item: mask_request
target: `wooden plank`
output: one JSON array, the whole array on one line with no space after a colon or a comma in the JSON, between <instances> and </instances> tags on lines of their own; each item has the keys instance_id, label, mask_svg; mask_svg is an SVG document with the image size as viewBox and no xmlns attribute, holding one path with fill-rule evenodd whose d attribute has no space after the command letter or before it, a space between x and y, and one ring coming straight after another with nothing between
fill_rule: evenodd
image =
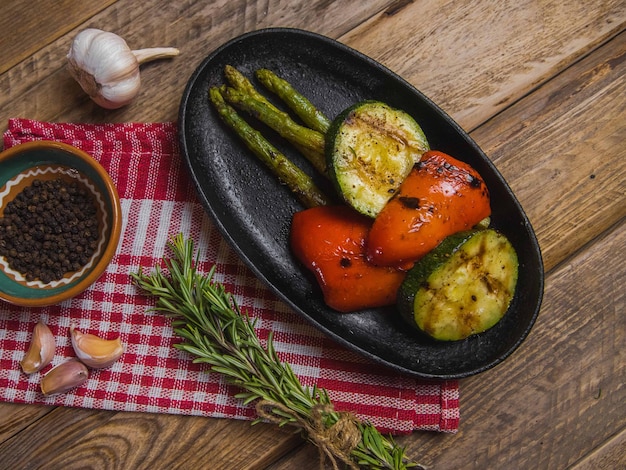
<instances>
[{"instance_id":1,"label":"wooden plank","mask_svg":"<svg viewBox=\"0 0 626 470\"><path fill-rule=\"evenodd\" d=\"M520 200L536 230L543 253L546 269L550 269L570 254L626 216L626 149L623 144L626 140L626 33L622 33L593 54L576 64L536 92L502 113L472 134L503 174Z\"/></svg>"},{"instance_id":2,"label":"wooden plank","mask_svg":"<svg viewBox=\"0 0 626 470\"><path fill-rule=\"evenodd\" d=\"M34 0L27 2L19 0L3 0L2 15L0 15L0 30L3 38L0 42L0 74L5 72L43 47L49 44L84 22L116 1L116 0L89 1L79 0Z\"/></svg>"},{"instance_id":3,"label":"wooden plank","mask_svg":"<svg viewBox=\"0 0 626 470\"><path fill-rule=\"evenodd\" d=\"M509 0L498 2L449 2L443 9L439 0L425 0L417 2L403 1L397 3L395 8L384 11L340 38L344 42L383 63L410 82L441 106L466 129L470 130L505 108L603 42L623 30L626 23L626 3L620 0L561 1Z\"/></svg>"},{"instance_id":4,"label":"wooden plank","mask_svg":"<svg viewBox=\"0 0 626 470\"><path fill-rule=\"evenodd\" d=\"M626 268L618 255L626 245L626 224L622 223L583 252L562 265L548 277L543 309L535 328L525 343L505 364L479 376L463 381L461 388L463 396L461 431L451 439L441 436L433 436L421 445L412 446L416 455L432 456L432 466L436 468L567 468L609 438L616 429L623 429L626 424L626 390L623 386L626 368L622 350L626 335L626 318L623 314L624 298L623 281L626 277Z\"/></svg>"},{"instance_id":5,"label":"wooden plank","mask_svg":"<svg viewBox=\"0 0 626 470\"><path fill-rule=\"evenodd\" d=\"M303 444L299 436L287 430L279 430L274 426L263 424L251 426L250 422L224 419L208 419L200 417L164 415L148 413L121 413L65 408L58 408L31 426L27 433L19 433L0 446L3 468L21 468L27 461L30 468L82 468L86 465L92 468L110 468L113 461L115 468L204 468L210 461L210 468L262 468L295 446Z\"/></svg>"},{"instance_id":6,"label":"wooden plank","mask_svg":"<svg viewBox=\"0 0 626 470\"><path fill-rule=\"evenodd\" d=\"M43 120L61 120L78 122L171 121L177 118L179 104L186 82L203 58L224 42L247 31L275 26L296 27L308 29L332 36L339 36L390 4L390 0L370 0L359 2L348 10L336 2L281 3L275 6L251 2L243 8L241 3L224 0L213 2L163 2L152 0L138 3L131 0L118 0L107 9L40 50L26 61L0 75L0 90L11 90L11 94L0 94L0 132L5 132L7 120L11 117L24 117ZM65 69L65 57L75 34L85 27L99 27L107 24L106 29L122 36L133 49L156 46L173 46L181 49L181 55L170 61L146 64L142 69L142 88L140 94L131 106L115 111L103 110L91 102Z\"/></svg>"},{"instance_id":7,"label":"wooden plank","mask_svg":"<svg viewBox=\"0 0 626 470\"><path fill-rule=\"evenodd\" d=\"M584 456L626 424L626 393L621 382L626 373L621 345L626 340L623 285L626 274L620 255L626 246L624 231L625 168L624 135L626 34L622 34L472 133L506 176L534 221L542 243L549 273L540 319L525 344L504 364L491 371L461 382L461 425L458 435L417 434L400 440L417 457L433 468L565 468ZM291 468L314 469L314 464L307 464L314 450L305 448L270 468L276 470ZM595 149L603 157L587 163L589 149ZM620 453L618 446L608 449L607 459L615 459ZM547 168L559 167L559 180L553 183L554 173ZM475 448L480 436L486 436L484 446ZM560 192L572 207L558 200ZM582 252L576 253L585 243L592 243ZM608 232L600 241L593 239Z\"/></svg>"},{"instance_id":8,"label":"wooden plank","mask_svg":"<svg viewBox=\"0 0 626 470\"><path fill-rule=\"evenodd\" d=\"M31 424L52 411L52 407L26 405L7 403L0 403L0 443L11 437L14 434L26 428Z\"/></svg>"},{"instance_id":9,"label":"wooden plank","mask_svg":"<svg viewBox=\"0 0 626 470\"><path fill-rule=\"evenodd\" d=\"M562 265L548 276L543 309L536 326L522 347L506 362L492 370L461 382L461 425L458 434L416 433L395 438L399 444L406 446L408 454L429 468L437 469L532 468L568 468L611 437L615 429L623 429L626 425L626 389L622 386L626 368L622 350L626 335L626 319L623 314L624 298L623 281L626 277L626 268L618 255L626 245L626 224L622 224L592 244L590 248ZM268 470L313 470L318 468L315 449L308 445L271 466ZM608 443L604 453L579 468L622 468L618 466L594 467L603 454L609 463L623 461L623 436Z\"/></svg>"},{"instance_id":10,"label":"wooden plank","mask_svg":"<svg viewBox=\"0 0 626 470\"><path fill-rule=\"evenodd\" d=\"M169 2L164 6L156 0L137 3L130 0L108 1L111 6L102 10L85 24L73 25L71 32L50 43L44 35L37 35L39 45L32 56L0 75L0 90L10 90L10 93L0 93L0 132L4 132L9 117L24 117L33 119L92 122L175 120L182 91L188 77L203 58L221 43L246 31L272 26L313 27L328 35L338 36L387 6L391 1L371 0L359 2L347 12L335 2L313 2L274 6L250 4L244 8L238 3L225 0L208 4L204 2ZM65 58L74 34L84 27L98 27L107 24L107 30L121 34L134 49L156 45L171 45L180 47L182 55L170 64L149 64L144 75L142 94L132 106L119 111L105 111L92 104L65 70ZM6 456L6 462L18 462L26 448L21 444L19 431L33 425L56 435L57 420L52 418L40 420L41 414L35 413L36 407L25 407L9 404L0 404L0 426L6 426L6 439L14 432L18 436L0 447L0 455ZM251 446L260 462L270 459L285 446L290 449L293 442L300 444L300 440L289 433L286 439L282 431L262 431L262 425L248 430L250 423L232 424L245 431L240 441L234 441L233 453L237 454L242 446L250 448L249 441L255 439L268 446ZM150 415L155 427L190 426L189 422L202 423L203 419L189 420L184 417ZM60 452L47 444L34 442L29 436L28 444L43 462L47 452L56 455ZM193 447L191 457L203 454ZM22 7L23 1L9 0ZM200 439L199 443L206 446L206 439ZM129 427L130 440L134 437Z\"/></svg>"},{"instance_id":11,"label":"wooden plank","mask_svg":"<svg viewBox=\"0 0 626 470\"><path fill-rule=\"evenodd\" d=\"M181 56L168 63L150 64L144 68L142 92L132 106L115 112L104 111L91 104L62 67L71 37L64 37L34 56L32 62L15 68L0 77L0 89L17 87L10 97L0 97L0 127L12 116L89 122L142 120L147 121L172 120L176 118L178 105L186 79L204 57L218 45L243 32L268 26L290 26L303 28L335 37L350 30L377 12L382 12L349 34L341 35L341 40L385 64L425 92L467 128L472 128L544 81L549 74L576 60L588 50L622 29L626 21L626 9L620 0L585 2L586 14L575 14L582 6L576 0L548 2L544 11L538 11L536 2L501 2L496 6L491 2L455 3L445 12L434 6L437 2L409 2L402 8L412 10L398 15L398 1L386 9L390 2L361 2L346 15L344 8L326 2L264 10L259 6L242 7L223 0L208 6L198 2L155 6L155 1L129 5L128 0L121 0L93 19L92 24L107 24L135 48L156 45L171 45L181 48ZM509 24L538 28L535 40L517 47ZM31 95L28 101L19 99L25 92ZM509 14L507 22L496 20ZM444 48L443 44L452 42L452 48ZM403 18L410 18L411 24L405 24ZM152 97L159 93L158 104ZM490 76L480 75L491 69ZM504 49L506 57L499 57ZM414 18L422 19L416 25ZM531 37L525 33L518 37Z\"/></svg>"},{"instance_id":12,"label":"wooden plank","mask_svg":"<svg viewBox=\"0 0 626 470\"><path fill-rule=\"evenodd\" d=\"M293 452L287 455L282 459L277 461L263 470L290 470L294 469L303 470L319 470L320 466L320 456L318 450L311 444L308 443L303 446L294 450Z\"/></svg>"},{"instance_id":13,"label":"wooden plank","mask_svg":"<svg viewBox=\"0 0 626 470\"><path fill-rule=\"evenodd\" d=\"M596 332L591 328L593 320L603 319L609 322L617 320L619 286L605 286L594 272L601 268L613 268L625 240L622 235L606 240L608 252L599 252L594 244L588 252L592 259L561 264L556 277L550 276L541 321L523 348L507 364L479 377L462 383L462 417L461 432L457 435L418 434L402 440L410 445L411 453L436 463L435 468L469 467L473 465L493 467L498 462L521 462L518 467L560 467L563 461L550 461L549 453L562 460L571 449L573 459L580 458L603 441L612 430L623 426L624 412L611 414L607 397L624 402L623 391L614 391L609 359L605 355L613 354L618 359L621 352L606 340L616 333L605 329ZM110 7L95 19L131 32L129 41L144 46L157 39L185 46L184 56L171 63L147 67L142 97L130 108L112 113L99 110L88 103L63 69L62 60L71 37L65 36L37 53L33 59L0 76L0 90L9 85L20 92L0 96L0 125L4 125L6 118L16 115L40 119L93 121L162 120L175 119L178 102L186 78L204 55L226 39L258 25L280 24L332 32L337 35L359 17L330 18L333 7L321 8L316 4L291 10L263 12L262 7L249 7L243 15L225 1L219 4L219 11L196 2L191 5L170 5L159 9L151 2L131 5L120 0L127 8ZM552 131L556 142L543 135L542 142L563 149L573 137L584 137L583 142L596 140L592 147L610 151L609 163L603 164L602 183L616 184L603 172L616 162L621 153L603 140L615 134L621 139L623 126L618 126L613 116L620 110L623 81L614 76L618 73L623 74L623 66L614 59L610 67L596 70L610 73L608 79L598 72L594 81L591 74L576 83L583 89L569 88L570 99L565 99L567 86L562 83L552 90L561 90L560 95L545 95L527 105L528 119L519 119L512 110L502 122L496 118L494 127L480 128L474 135L488 152L507 176L524 174L507 160L512 157L510 151L523 152L529 147L535 154L534 159L549 169L548 162L537 157L542 148L532 146L535 133L551 122L542 118L541 108L547 106L547 115L558 118L558 103L565 103L569 118L579 119L578 123L597 132L591 135L559 134L557 124ZM253 469L254 462L267 462L255 455L263 450L249 443L262 439L269 443L278 433L272 429L264 428L261 437L246 423L230 422L218 431L213 426L223 423L219 420L189 419L171 416L151 415L140 419L151 431L146 435L158 437L153 450L142 450L154 464L171 443L160 436L170 435L167 431L171 426L184 433L187 442L200 435L193 443L172 450L171 458L186 458L186 451L207 457L201 450L216 438L228 438L233 428L233 440L218 447L229 456L237 455L238 462L248 462ZM522 177L513 178L512 182L540 233L542 243L550 242L545 250L550 268L574 252L571 246L561 254L557 237L551 234L549 217L559 216L560 206L543 207L543 198L560 193L558 189L542 171L527 188ZM127 448L114 442L126 442L132 445L146 445L139 437L133 440L133 434L142 429L137 420L130 420L126 428L123 423L128 414L114 415L115 420L111 419L100 426L89 426L82 435L65 436L64 445L75 443L83 450L89 448L111 450L110 457L124 461ZM384 49L389 54L397 46L397 53L388 64L397 71L434 63L434 56L415 53L414 46L400 40L389 38ZM589 30L599 29L597 35L587 32L582 35L583 40L596 44L623 26L623 18L614 12L604 17L610 27L593 23ZM431 82L441 95L444 103L455 103L453 92L455 84L463 84L467 77L460 75L455 78L439 83L433 78ZM59 456L65 463L74 462L67 449L58 450L28 438L40 460L47 452L54 457ZM58 419L43 419L37 441L43 440L73 419L68 415ZM0 453L15 460L31 448L21 444L19 434L0 448ZM468 38L480 33L479 27L485 27L484 23L467 23L447 26L446 34L464 30ZM602 128L593 127L581 115L591 112L590 119L602 117L600 111L607 104L610 118L602 123ZM516 78L532 88L538 79L545 79L546 74L532 67L531 73ZM601 225L576 239L576 247L607 228L599 217L593 220ZM609 193L610 218L619 216L619 205L624 199L616 199ZM477 437L483 433L492 436L497 435L483 450L476 448ZM597 203L606 201L604 187L597 190L585 189ZM100 417L101 413L82 410L64 410L74 416ZM577 53L569 53L566 60L575 60L588 50L588 43L580 43ZM615 104L603 97L598 101L592 99L594 90L598 93L613 92ZM554 350L554 356L535 362L531 358L547 350ZM589 177L589 167L584 163L575 175ZM572 440L571 447L578 444L580 448L570 448L566 440L572 433L581 435ZM550 29L553 42L558 44L559 30ZM543 442L528 440L533 435L547 435ZM570 360L573 364L594 365L581 372L579 366L569 367ZM600 382L603 393L592 403L588 396L596 397ZM385 31L391 36L398 34L390 23ZM615 373L623 373L623 362L615 364ZM280 438L275 448L286 450L290 445L284 445ZM610 303L598 297L602 295L616 296ZM461 56L459 60L469 66L472 58ZM616 324L623 343L623 324ZM469 98L460 108L475 106ZM498 88L506 89L511 83L505 80ZM306 455L316 455L315 451L306 446ZM422 29L432 24L426 15ZM556 21L547 11L545 22ZM147 26L130 27L134 20ZM578 153L573 162L580 164L582 159ZM556 430L550 428L554 422L561 423ZM455 56L453 52L441 49L442 53ZM599 419L607 419L600 430ZM543 195L534 200L533 191ZM501 129L508 129L510 134L500 134ZM521 408L511 409L512 404L521 404ZM577 108L576 102L582 103L586 108ZM402 63L408 56L413 58L406 64ZM83 444L93 438L91 447ZM498 34L497 23L491 32ZM373 33L381 34L380 29L372 29ZM533 124L531 119L539 119L539 124ZM286 462L300 462L297 457ZM307 468L317 468L317 461ZM618 176L624 167L617 166ZM579 398L584 399L584 404L576 403ZM517 93L525 88L516 86ZM394 18L388 9L386 16ZM567 64L557 61L563 68ZM612 404L618 408L620 401ZM153 100L158 92L159 100Z\"/></svg>"},{"instance_id":14,"label":"wooden plank","mask_svg":"<svg viewBox=\"0 0 626 470\"><path fill-rule=\"evenodd\" d=\"M571 470L613 470L622 468L626 468L626 430L623 430L613 437L589 455L571 467Z\"/></svg>"},{"instance_id":15,"label":"wooden plank","mask_svg":"<svg viewBox=\"0 0 626 470\"><path fill-rule=\"evenodd\" d=\"M38 449L45 446L48 450L47 454L42 457L41 466L46 466L50 459L56 452L54 445L58 448L64 448L57 443L62 439L76 439L89 432L92 428L101 426L116 413L74 408L46 408L49 412L41 416L18 432L13 428L15 434L0 444L0 453L3 457L2 462L3 468L22 468L26 462L33 464L39 460Z\"/></svg>"}]
</instances>

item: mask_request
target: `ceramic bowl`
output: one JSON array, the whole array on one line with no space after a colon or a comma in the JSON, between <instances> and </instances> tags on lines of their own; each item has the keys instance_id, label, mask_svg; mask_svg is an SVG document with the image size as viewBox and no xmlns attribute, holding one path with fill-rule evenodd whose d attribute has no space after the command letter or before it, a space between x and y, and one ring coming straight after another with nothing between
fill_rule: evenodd
<instances>
[{"instance_id":1,"label":"ceramic bowl","mask_svg":"<svg viewBox=\"0 0 626 470\"><path fill-rule=\"evenodd\" d=\"M13 269L5 256L0 256L0 299L13 304L30 307L36 307L56 304L80 294L98 279L105 270L115 253L120 238L122 223L121 208L118 194L113 182L102 166L86 152L66 144L52 141L34 141L15 146L0 153L0 218L5 218L5 209L8 203L36 180L53 180L59 178L66 181L78 182L93 198L97 213L98 227L96 247L90 258L77 270L66 272L62 278L46 282L39 279L27 279L25 275Z\"/></svg>"}]
</instances>

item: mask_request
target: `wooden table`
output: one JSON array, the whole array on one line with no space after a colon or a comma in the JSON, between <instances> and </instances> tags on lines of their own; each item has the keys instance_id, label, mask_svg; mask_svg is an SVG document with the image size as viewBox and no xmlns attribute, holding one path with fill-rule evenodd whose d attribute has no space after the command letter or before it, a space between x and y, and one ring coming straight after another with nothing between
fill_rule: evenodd
<instances>
[{"instance_id":1,"label":"wooden table","mask_svg":"<svg viewBox=\"0 0 626 470\"><path fill-rule=\"evenodd\" d=\"M63 122L175 121L185 82L203 58L222 43L245 32L274 25L306 29L332 37L376 59L423 91L463 126L490 157L516 193L537 233L545 261L546 279L544 301L537 324L521 348L501 366L461 382L461 422L458 434L419 432L397 438L411 456L433 469L480 468L613 469L626 467L626 312L625 308L626 190L626 3L622 0L523 0L448 2L442 0L295 1L275 2L132 0L4 0L0 22L0 132L12 116ZM269 425L250 426L246 421L1 404L0 409L0 468L102 468L313 469L319 466L316 449L292 434ZM104 111L88 100L64 68L65 57L74 34L88 26L117 32L135 48L159 45L177 46L183 52L174 63L143 67L143 89L132 105L116 111Z\"/></svg>"}]
</instances>

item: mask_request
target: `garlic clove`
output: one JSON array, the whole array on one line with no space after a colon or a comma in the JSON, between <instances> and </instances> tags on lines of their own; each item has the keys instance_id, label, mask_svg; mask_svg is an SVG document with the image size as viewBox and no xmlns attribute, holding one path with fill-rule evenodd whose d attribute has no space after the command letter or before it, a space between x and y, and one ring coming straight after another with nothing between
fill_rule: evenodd
<instances>
[{"instance_id":1,"label":"garlic clove","mask_svg":"<svg viewBox=\"0 0 626 470\"><path fill-rule=\"evenodd\" d=\"M171 47L142 49L134 51L129 48L125 40L116 34L93 28L89 28L80 32L75 36L67 56L68 69L73 78L78 82L86 93L100 106L107 109L116 109L129 104L139 91L140 85L140 77L139 66L146 62L159 59L170 58L179 54L179 50Z\"/></svg>"},{"instance_id":2,"label":"garlic clove","mask_svg":"<svg viewBox=\"0 0 626 470\"><path fill-rule=\"evenodd\" d=\"M75 359L71 359L58 365L45 374L40 383L42 393L47 396L63 393L83 384L88 378L88 368L82 363Z\"/></svg>"},{"instance_id":3,"label":"garlic clove","mask_svg":"<svg viewBox=\"0 0 626 470\"><path fill-rule=\"evenodd\" d=\"M79 360L91 368L99 369L108 367L118 360L124 352L124 347L119 337L113 340L107 340L95 335L81 332L72 325L70 329L72 345Z\"/></svg>"},{"instance_id":4,"label":"garlic clove","mask_svg":"<svg viewBox=\"0 0 626 470\"><path fill-rule=\"evenodd\" d=\"M27 374L31 374L39 371L48 365L53 359L55 352L55 340L51 331L47 325L40 320L35 326L33 330L31 342L28 350L20 363L23 372Z\"/></svg>"}]
</instances>

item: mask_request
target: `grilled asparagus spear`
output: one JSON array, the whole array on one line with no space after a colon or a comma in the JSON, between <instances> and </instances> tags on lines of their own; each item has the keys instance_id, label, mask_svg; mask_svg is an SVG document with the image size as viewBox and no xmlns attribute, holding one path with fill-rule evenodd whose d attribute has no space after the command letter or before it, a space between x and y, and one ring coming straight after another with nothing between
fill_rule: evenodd
<instances>
[{"instance_id":1,"label":"grilled asparagus spear","mask_svg":"<svg viewBox=\"0 0 626 470\"><path fill-rule=\"evenodd\" d=\"M261 133L254 129L243 119L236 112L223 98L221 89L213 86L209 91L209 99L226 125L235 131L246 145L261 161L267 165L283 184L287 185L294 193L301 203L307 207L329 204L330 200L316 185L310 177L294 164L264 138Z\"/></svg>"},{"instance_id":2,"label":"grilled asparagus spear","mask_svg":"<svg viewBox=\"0 0 626 470\"><path fill-rule=\"evenodd\" d=\"M269 90L277 95L281 100L285 102L290 109L310 128L324 134L328 131L331 121L304 96L300 93L287 81L281 78L268 69L260 69L256 71L256 78Z\"/></svg>"},{"instance_id":3,"label":"grilled asparagus spear","mask_svg":"<svg viewBox=\"0 0 626 470\"><path fill-rule=\"evenodd\" d=\"M259 102L264 103L267 107L267 111L282 114L285 119L292 120L288 115L273 105L265 96L258 92L252 83L240 72L235 68L229 65L225 66L224 74L231 87ZM321 155L318 148L313 149L306 146L301 145L296 142L291 142L298 151L309 160L317 171L326 176L326 162L323 153Z\"/></svg>"},{"instance_id":4,"label":"grilled asparagus spear","mask_svg":"<svg viewBox=\"0 0 626 470\"><path fill-rule=\"evenodd\" d=\"M294 121L285 113L274 111L273 106L258 100L249 95L231 87L226 87L222 93L225 100L230 104L238 109L245 111L249 113L274 130L290 142L295 143L301 146L315 151L323 157L325 141L323 134L298 124Z\"/></svg>"}]
</instances>

